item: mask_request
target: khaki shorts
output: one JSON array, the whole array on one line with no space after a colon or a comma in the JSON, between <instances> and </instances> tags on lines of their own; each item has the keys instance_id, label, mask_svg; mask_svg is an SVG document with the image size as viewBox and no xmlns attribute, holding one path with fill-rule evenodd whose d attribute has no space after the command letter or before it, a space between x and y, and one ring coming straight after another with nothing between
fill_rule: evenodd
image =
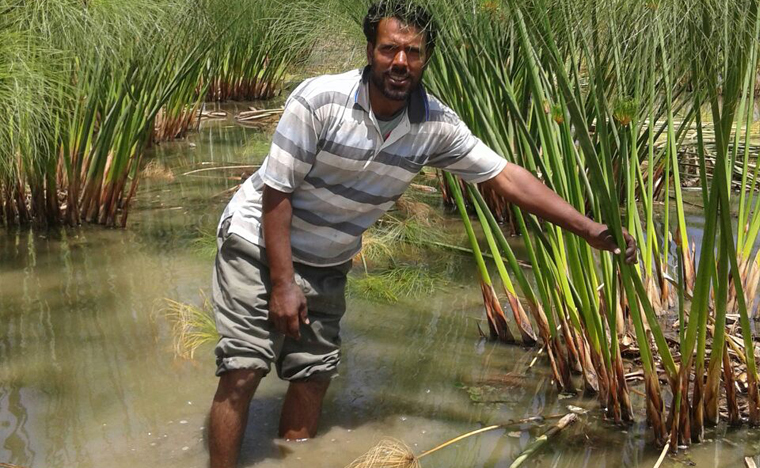
<instances>
[{"instance_id":1,"label":"khaki shorts","mask_svg":"<svg viewBox=\"0 0 760 468\"><path fill-rule=\"evenodd\" d=\"M295 280L305 294L310 324L300 324L301 339L297 341L278 332L268 318L268 304L271 285L265 250L237 235L227 233L227 226L223 224L218 241L218 249L212 281L212 298L217 329L220 335L215 351L218 375L233 369L259 369L268 373L273 362L280 378L287 380L297 380L309 378L331 378L337 375L337 369L340 359L340 321L345 311L345 294L346 276L351 267L351 261L338 266L319 268L294 262Z\"/></svg>"}]
</instances>

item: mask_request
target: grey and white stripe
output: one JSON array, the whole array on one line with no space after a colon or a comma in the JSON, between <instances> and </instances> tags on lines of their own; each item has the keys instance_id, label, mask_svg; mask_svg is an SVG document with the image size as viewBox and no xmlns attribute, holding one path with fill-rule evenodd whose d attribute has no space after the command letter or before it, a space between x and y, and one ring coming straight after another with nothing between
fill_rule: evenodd
<instances>
[{"instance_id":1,"label":"grey and white stripe","mask_svg":"<svg viewBox=\"0 0 760 468\"><path fill-rule=\"evenodd\" d=\"M471 182L481 182L496 176L507 163L472 134L455 113L419 87L411 96L407 113L385 141L370 107L366 73L356 70L338 75L327 75L310 79L301 84L290 96L273 138L270 151L261 168L243 184L223 212L222 221L231 218L229 232L265 248L262 225L262 193L264 185L292 194L293 216L291 228L291 242L294 260L312 266L334 266L350 260L361 249L361 235L398 199L424 165L445 169Z\"/></svg>"}]
</instances>

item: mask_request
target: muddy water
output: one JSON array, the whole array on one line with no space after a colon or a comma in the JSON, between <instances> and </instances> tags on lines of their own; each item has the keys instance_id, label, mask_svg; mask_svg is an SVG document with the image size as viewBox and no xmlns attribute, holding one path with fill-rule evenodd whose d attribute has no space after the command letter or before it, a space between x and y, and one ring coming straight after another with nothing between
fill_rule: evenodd
<instances>
[{"instance_id":1,"label":"muddy water","mask_svg":"<svg viewBox=\"0 0 760 468\"><path fill-rule=\"evenodd\" d=\"M258 164L266 151L268 134L222 121L209 123L185 142L166 144L155 150L155 158L171 169L174 179L147 179L142 184L128 230L107 230L85 227L58 233L0 232L0 461L27 467L203 467L207 461L205 438L207 412L216 384L211 348L201 348L192 362L173 358L170 328L160 312L164 298L200 303L200 291L208 289L212 260L192 243L199 231L212 229L242 168L185 173L204 168ZM273 376L264 380L253 404L242 457L244 467L342 467L384 435L404 440L416 453L473 428L532 416L563 414L569 404L592 410L526 466L537 467L652 467L658 455L648 444L649 433L643 423L620 429L602 421L594 399L558 396L543 361L528 369L537 350L489 343L479 339L476 324L482 317L481 298L471 270L464 266L454 288L391 306L351 299L343 326L344 356L339 375L327 394L320 435L309 442L289 443L275 439L284 385ZM475 437L430 456L424 465L444 467L507 467L545 425L521 424ZM746 430L728 432L722 427L707 434L714 441L691 449L688 455L666 460L664 466L741 467L744 456L760 453L760 439Z\"/></svg>"}]
</instances>

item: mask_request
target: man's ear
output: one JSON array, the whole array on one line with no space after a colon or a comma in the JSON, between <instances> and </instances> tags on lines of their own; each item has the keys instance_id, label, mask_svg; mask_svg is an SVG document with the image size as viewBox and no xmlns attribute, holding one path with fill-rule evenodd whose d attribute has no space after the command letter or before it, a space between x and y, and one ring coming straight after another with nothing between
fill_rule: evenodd
<instances>
[{"instance_id":1,"label":"man's ear","mask_svg":"<svg viewBox=\"0 0 760 468\"><path fill-rule=\"evenodd\" d=\"M367 61L368 65L372 65L374 48L374 44L370 42L368 42L366 51L367 55Z\"/></svg>"}]
</instances>

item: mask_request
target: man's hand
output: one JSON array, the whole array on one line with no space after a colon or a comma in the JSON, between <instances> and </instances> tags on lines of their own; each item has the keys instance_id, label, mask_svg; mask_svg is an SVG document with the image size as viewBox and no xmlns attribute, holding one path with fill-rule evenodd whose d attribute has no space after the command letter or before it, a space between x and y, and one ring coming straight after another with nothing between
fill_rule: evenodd
<instances>
[{"instance_id":1,"label":"man's hand","mask_svg":"<svg viewBox=\"0 0 760 468\"><path fill-rule=\"evenodd\" d=\"M588 243L593 247L600 250L604 250L612 252L617 255L621 253L621 249L616 243L613 234L606 225L598 223L592 221L588 229L587 233L583 236ZM637 247L635 239L629 234L627 230L623 229L623 232L626 243L625 250L625 262L629 264L637 263Z\"/></svg>"},{"instance_id":2,"label":"man's hand","mask_svg":"<svg viewBox=\"0 0 760 468\"><path fill-rule=\"evenodd\" d=\"M300 323L309 324L307 313L307 303L303 292L298 285L293 282L273 285L269 303L269 319L274 325L276 330L296 340L300 339Z\"/></svg>"}]
</instances>

